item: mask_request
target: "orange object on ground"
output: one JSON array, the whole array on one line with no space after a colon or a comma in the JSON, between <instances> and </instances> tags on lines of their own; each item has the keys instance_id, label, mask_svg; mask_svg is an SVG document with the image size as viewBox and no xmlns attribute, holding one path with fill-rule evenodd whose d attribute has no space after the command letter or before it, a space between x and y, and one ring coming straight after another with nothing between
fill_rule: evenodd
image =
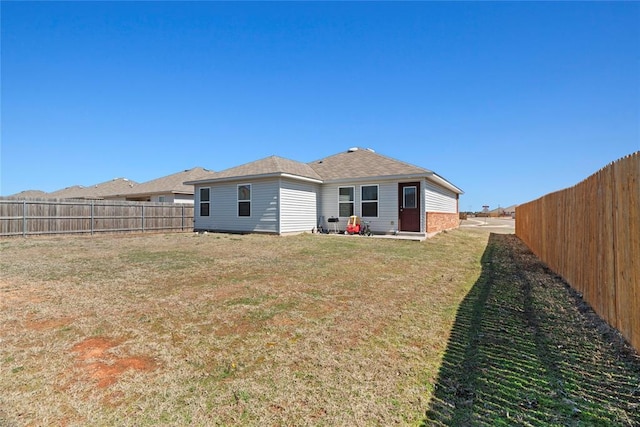
<instances>
[{"instance_id":1,"label":"orange object on ground","mask_svg":"<svg viewBox=\"0 0 640 427\"><path fill-rule=\"evenodd\" d=\"M346 229L346 233L349 234L359 234L361 225L360 223L360 219L357 215L353 215L348 218L350 219L349 220Z\"/></svg>"}]
</instances>

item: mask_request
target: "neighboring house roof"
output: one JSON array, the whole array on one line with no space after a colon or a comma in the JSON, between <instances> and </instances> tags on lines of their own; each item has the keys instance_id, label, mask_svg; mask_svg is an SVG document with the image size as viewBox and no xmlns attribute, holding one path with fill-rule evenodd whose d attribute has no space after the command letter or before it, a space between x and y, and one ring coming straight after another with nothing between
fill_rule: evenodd
<instances>
[{"instance_id":1,"label":"neighboring house roof","mask_svg":"<svg viewBox=\"0 0 640 427\"><path fill-rule=\"evenodd\" d=\"M460 195L463 191L442 177L429 170L378 154L369 149L353 148L347 151L305 164L300 162L273 156L218 172L204 179L189 182L185 184L199 184L209 182L245 179L257 177L285 175L315 180L319 182L335 182L385 178L407 179L411 178L426 177Z\"/></svg>"},{"instance_id":2,"label":"neighboring house roof","mask_svg":"<svg viewBox=\"0 0 640 427\"><path fill-rule=\"evenodd\" d=\"M115 179L101 183L86 187L78 185L70 187L47 194L47 198L64 199L102 199L106 196L120 193L137 185L137 182L124 178L115 178Z\"/></svg>"},{"instance_id":3,"label":"neighboring house roof","mask_svg":"<svg viewBox=\"0 0 640 427\"><path fill-rule=\"evenodd\" d=\"M82 194L86 193L86 187L79 185L74 185L76 186L67 187L63 189L57 190L46 195L50 198L81 198Z\"/></svg>"},{"instance_id":4,"label":"neighboring house roof","mask_svg":"<svg viewBox=\"0 0 640 427\"><path fill-rule=\"evenodd\" d=\"M289 176L321 181L321 177L315 172L313 168L306 164L276 156L272 156L231 168L212 174L204 179L184 182L187 184L196 184L204 182L243 179L258 177L277 176Z\"/></svg>"},{"instance_id":5,"label":"neighboring house roof","mask_svg":"<svg viewBox=\"0 0 640 427\"><path fill-rule=\"evenodd\" d=\"M48 196L49 195L45 192L40 190L27 190L8 196L10 198L18 198L22 199L25 198L44 198Z\"/></svg>"},{"instance_id":6,"label":"neighboring house roof","mask_svg":"<svg viewBox=\"0 0 640 427\"><path fill-rule=\"evenodd\" d=\"M119 193L112 195L117 196L136 196L156 194L194 194L194 186L183 184L187 181L201 179L213 174L213 172L201 167L196 167L191 169L186 170L139 184L133 187Z\"/></svg>"}]
</instances>

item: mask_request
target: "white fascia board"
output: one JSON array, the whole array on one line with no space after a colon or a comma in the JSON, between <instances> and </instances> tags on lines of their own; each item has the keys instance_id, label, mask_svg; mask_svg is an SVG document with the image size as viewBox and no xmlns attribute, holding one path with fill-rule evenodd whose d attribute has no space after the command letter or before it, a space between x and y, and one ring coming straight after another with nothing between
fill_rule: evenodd
<instances>
[{"instance_id":1,"label":"white fascia board","mask_svg":"<svg viewBox=\"0 0 640 427\"><path fill-rule=\"evenodd\" d=\"M275 173L236 176L220 178L215 178L196 181L188 181L183 184L190 185L212 184L216 183L238 181L248 181L258 179L271 178L282 177L304 181L316 183L321 183L323 181L312 178L304 177L296 175L279 172Z\"/></svg>"},{"instance_id":2,"label":"white fascia board","mask_svg":"<svg viewBox=\"0 0 640 427\"><path fill-rule=\"evenodd\" d=\"M168 190L164 191L143 192L135 193L128 193L113 195L119 197L134 197L153 196L162 195L175 194L194 195L194 193L186 191L178 190Z\"/></svg>"},{"instance_id":3,"label":"white fascia board","mask_svg":"<svg viewBox=\"0 0 640 427\"><path fill-rule=\"evenodd\" d=\"M197 185L206 183L211 182L210 178L209 180L204 180L190 181L186 181L182 183L185 185Z\"/></svg>"},{"instance_id":4,"label":"white fascia board","mask_svg":"<svg viewBox=\"0 0 640 427\"><path fill-rule=\"evenodd\" d=\"M425 178L430 176L430 174L424 173L418 174L390 175L375 176L371 176L354 178L344 178L332 180L325 180L324 183L327 184L333 184L352 183L365 182L388 181L398 181L417 180Z\"/></svg>"},{"instance_id":5,"label":"white fascia board","mask_svg":"<svg viewBox=\"0 0 640 427\"><path fill-rule=\"evenodd\" d=\"M430 179L434 182L458 194L464 194L464 191L454 185L442 177L434 173L434 174L428 177Z\"/></svg>"},{"instance_id":6,"label":"white fascia board","mask_svg":"<svg viewBox=\"0 0 640 427\"><path fill-rule=\"evenodd\" d=\"M287 178L292 179L309 182L318 184L322 184L324 182L321 180L317 179L308 177L304 177L296 175L284 173L278 175L283 178Z\"/></svg>"}]
</instances>

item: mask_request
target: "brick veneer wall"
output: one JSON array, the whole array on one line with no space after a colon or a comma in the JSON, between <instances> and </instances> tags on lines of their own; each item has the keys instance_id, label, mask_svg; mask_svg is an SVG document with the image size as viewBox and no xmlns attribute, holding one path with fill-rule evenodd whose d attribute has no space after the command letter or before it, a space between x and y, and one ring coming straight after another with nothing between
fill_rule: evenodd
<instances>
[{"instance_id":1,"label":"brick veneer wall","mask_svg":"<svg viewBox=\"0 0 640 427\"><path fill-rule=\"evenodd\" d=\"M433 233L451 229L458 228L460 223L459 217L459 213L450 213L430 212L426 212L426 223L427 227L426 232L429 233Z\"/></svg>"}]
</instances>

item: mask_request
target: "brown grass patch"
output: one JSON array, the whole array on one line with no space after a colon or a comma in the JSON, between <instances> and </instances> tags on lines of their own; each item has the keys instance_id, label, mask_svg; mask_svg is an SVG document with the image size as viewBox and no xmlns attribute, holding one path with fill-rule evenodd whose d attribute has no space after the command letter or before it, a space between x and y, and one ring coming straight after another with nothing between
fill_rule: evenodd
<instances>
[{"instance_id":1,"label":"brown grass patch","mask_svg":"<svg viewBox=\"0 0 640 427\"><path fill-rule=\"evenodd\" d=\"M63 326L68 325L73 321L73 317L68 316L66 317L50 319L35 319L29 318L26 323L26 328L34 330L41 330L58 328Z\"/></svg>"},{"instance_id":2,"label":"brown grass patch","mask_svg":"<svg viewBox=\"0 0 640 427\"><path fill-rule=\"evenodd\" d=\"M105 357L105 353L110 349L117 346L119 343L114 340L102 337L91 337L93 338L88 338L74 345L71 350L72 353L77 353L77 359L83 361L88 359L101 358Z\"/></svg>"},{"instance_id":3,"label":"brown grass patch","mask_svg":"<svg viewBox=\"0 0 640 427\"><path fill-rule=\"evenodd\" d=\"M151 359L147 357L125 357L127 358L118 359L111 363L101 362L97 362L86 365L86 370L91 373L91 378L97 380L97 387L102 388L109 386L115 383L124 372L130 369L141 371L149 371L155 369L155 362Z\"/></svg>"},{"instance_id":4,"label":"brown grass patch","mask_svg":"<svg viewBox=\"0 0 640 427\"><path fill-rule=\"evenodd\" d=\"M71 350L75 355L77 361L76 365L86 372L90 378L97 380L97 387L104 388L114 384L125 371L132 369L138 371L150 371L156 369L156 364L154 360L147 356L138 356L120 357L109 353L109 350L118 346L120 341L103 337L90 337L74 345ZM99 359L93 362L90 361Z\"/></svg>"},{"instance_id":5,"label":"brown grass patch","mask_svg":"<svg viewBox=\"0 0 640 427\"><path fill-rule=\"evenodd\" d=\"M424 417L458 304L477 279L487 235L457 231L423 242L316 235L283 237L252 235L158 235L36 238L1 240L0 291L12 299L0 298L0 389L0 424L36 424L40 422L103 425L363 425L416 424Z\"/></svg>"}]
</instances>

